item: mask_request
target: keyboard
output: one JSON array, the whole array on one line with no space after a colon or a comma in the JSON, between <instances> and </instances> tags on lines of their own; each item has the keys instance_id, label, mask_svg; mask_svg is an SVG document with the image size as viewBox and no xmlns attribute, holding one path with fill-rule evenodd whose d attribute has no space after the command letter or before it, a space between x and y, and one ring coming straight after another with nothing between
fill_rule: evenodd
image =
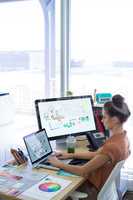
<instances>
[{"instance_id":1,"label":"keyboard","mask_svg":"<svg viewBox=\"0 0 133 200\"><path fill-rule=\"evenodd\" d=\"M60 161L66 163L64 164L77 165L82 165L86 164L89 160L81 159L72 159L71 162L68 158L68 160L62 160ZM42 165L43 165L47 166L51 168L52 167L53 169L53 166L48 162L46 161L48 160L45 160L39 163ZM55 168L55 167L54 166L54 168Z\"/></svg>"},{"instance_id":2,"label":"keyboard","mask_svg":"<svg viewBox=\"0 0 133 200\"><path fill-rule=\"evenodd\" d=\"M51 165L47 160L42 160L44 161L40 162L40 164Z\"/></svg>"},{"instance_id":3,"label":"keyboard","mask_svg":"<svg viewBox=\"0 0 133 200\"><path fill-rule=\"evenodd\" d=\"M51 165L48 161L47 163L47 160L45 160L41 162L37 165L37 168L41 168L39 167L43 168L55 170L59 170L60 169L56 167Z\"/></svg>"},{"instance_id":4,"label":"keyboard","mask_svg":"<svg viewBox=\"0 0 133 200\"><path fill-rule=\"evenodd\" d=\"M89 160L79 159L74 159L70 161L69 164L72 165L82 165L86 164Z\"/></svg>"}]
</instances>

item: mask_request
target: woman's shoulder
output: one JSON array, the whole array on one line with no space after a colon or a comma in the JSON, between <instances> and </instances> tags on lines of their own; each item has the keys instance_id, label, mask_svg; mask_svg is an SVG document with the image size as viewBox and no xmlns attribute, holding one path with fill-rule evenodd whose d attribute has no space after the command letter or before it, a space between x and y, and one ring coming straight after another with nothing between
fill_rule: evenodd
<instances>
[{"instance_id":1,"label":"woman's shoulder","mask_svg":"<svg viewBox=\"0 0 133 200\"><path fill-rule=\"evenodd\" d=\"M127 135L125 130L122 134L120 134L112 135L110 138L109 137L103 145L103 147L109 147L107 146L114 148L120 146L122 146L128 143L129 143L129 141Z\"/></svg>"}]
</instances>

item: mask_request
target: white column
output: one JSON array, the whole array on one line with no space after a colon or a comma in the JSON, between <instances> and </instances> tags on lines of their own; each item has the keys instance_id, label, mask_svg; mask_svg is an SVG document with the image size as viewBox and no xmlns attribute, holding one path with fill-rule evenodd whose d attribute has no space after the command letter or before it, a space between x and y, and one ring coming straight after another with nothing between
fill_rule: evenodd
<instances>
[{"instance_id":1,"label":"white column","mask_svg":"<svg viewBox=\"0 0 133 200\"><path fill-rule=\"evenodd\" d=\"M52 95L53 97L53 90L50 89L52 89L51 86L53 86L53 81L55 81L55 66L56 68L55 61L55 0L48 1L44 0L39 0L42 8L44 17L45 33L45 40L44 44L45 48L44 52L45 56L45 97L47 98L51 96ZM52 94L51 92L52 90Z\"/></svg>"},{"instance_id":2,"label":"white column","mask_svg":"<svg viewBox=\"0 0 133 200\"><path fill-rule=\"evenodd\" d=\"M60 88L61 92L61 96L65 96L67 91L68 89L69 91L69 78L70 60L70 6L71 0L61 0L61 60L60 64L61 64L60 68L61 70L60 77L61 86Z\"/></svg>"}]
</instances>

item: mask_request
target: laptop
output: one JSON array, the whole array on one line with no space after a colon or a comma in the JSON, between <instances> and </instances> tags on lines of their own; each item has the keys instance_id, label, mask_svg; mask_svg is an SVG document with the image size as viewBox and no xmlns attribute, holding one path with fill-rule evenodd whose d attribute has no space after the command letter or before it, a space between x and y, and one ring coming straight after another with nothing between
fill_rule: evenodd
<instances>
[{"instance_id":1,"label":"laptop","mask_svg":"<svg viewBox=\"0 0 133 200\"><path fill-rule=\"evenodd\" d=\"M52 155L53 153L53 151L50 143L45 129L38 130L40 131L35 132L23 137L24 142L33 168L40 168L40 167L49 169L58 170L60 169L56 167L51 165L51 164L47 162L48 157ZM82 165L89 161L88 160L78 159L65 159L67 160L62 160L60 161L66 164L78 165Z\"/></svg>"},{"instance_id":2,"label":"laptop","mask_svg":"<svg viewBox=\"0 0 133 200\"><path fill-rule=\"evenodd\" d=\"M53 166L49 163L47 161L48 157L52 155L53 153L51 145L48 139L47 134L45 129L38 130L40 131L35 132L23 137L24 142L33 168L39 168L41 167L56 170L58 170L58 168Z\"/></svg>"}]
</instances>

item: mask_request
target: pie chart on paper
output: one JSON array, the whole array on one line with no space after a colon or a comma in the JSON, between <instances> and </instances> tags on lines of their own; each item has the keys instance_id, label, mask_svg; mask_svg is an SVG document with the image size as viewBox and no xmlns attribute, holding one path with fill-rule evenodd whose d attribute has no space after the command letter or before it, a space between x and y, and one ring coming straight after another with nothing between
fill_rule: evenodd
<instances>
[{"instance_id":1,"label":"pie chart on paper","mask_svg":"<svg viewBox=\"0 0 133 200\"><path fill-rule=\"evenodd\" d=\"M58 184L53 182L45 182L47 183L43 183L39 185L39 189L42 191L47 192L55 192L61 189L61 185Z\"/></svg>"}]
</instances>

